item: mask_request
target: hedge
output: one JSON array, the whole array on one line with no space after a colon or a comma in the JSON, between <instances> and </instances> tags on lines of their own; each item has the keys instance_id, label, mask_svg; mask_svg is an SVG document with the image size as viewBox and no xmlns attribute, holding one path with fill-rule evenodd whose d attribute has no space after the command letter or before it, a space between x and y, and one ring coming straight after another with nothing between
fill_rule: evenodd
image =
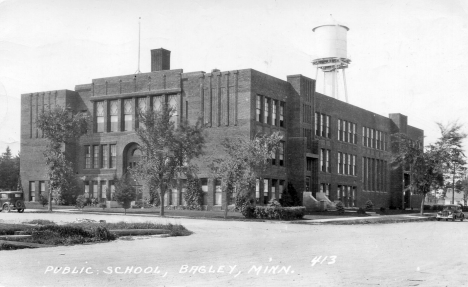
<instances>
[{"instance_id":1,"label":"hedge","mask_svg":"<svg viewBox=\"0 0 468 287\"><path fill-rule=\"evenodd\" d=\"M301 206L302 207L285 207L263 206L256 206L254 207L250 206L245 209L248 209L248 212L243 213L245 217L250 218L272 219L289 220L300 219L304 217L305 211L305 207Z\"/></svg>"}]
</instances>

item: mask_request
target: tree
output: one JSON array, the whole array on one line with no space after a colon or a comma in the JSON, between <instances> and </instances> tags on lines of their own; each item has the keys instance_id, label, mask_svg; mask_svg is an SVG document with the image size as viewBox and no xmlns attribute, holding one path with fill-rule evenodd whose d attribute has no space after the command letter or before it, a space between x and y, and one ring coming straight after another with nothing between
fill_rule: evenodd
<instances>
[{"instance_id":1,"label":"tree","mask_svg":"<svg viewBox=\"0 0 468 287\"><path fill-rule=\"evenodd\" d=\"M461 179L465 171L466 157L463 151L462 141L467 137L467 134L461 131L462 125L456 122L445 125L437 123L441 133L441 136L435 145L442 151L442 155L445 166L445 178L450 180L449 182L447 179L444 190L446 192L448 188L452 188L452 198L451 203L454 204L454 194L456 190L456 181ZM456 191L460 193L460 190Z\"/></svg>"},{"instance_id":2,"label":"tree","mask_svg":"<svg viewBox=\"0 0 468 287\"><path fill-rule=\"evenodd\" d=\"M201 155L203 151L205 140L201 121L197 121L196 125L190 125L188 121L184 119L180 119L180 124L176 127L172 118L176 112L168 105L165 103L160 111L148 110L144 112L140 112L139 118L140 126L136 132L139 139L139 144L143 155L141 159L133 168L129 168L130 174L138 181L146 183L150 187L158 187L159 197L161 204L160 215L164 217L164 195L168 189L176 186L176 180L184 175L192 174L196 171L196 166L191 164L191 160Z\"/></svg>"},{"instance_id":3,"label":"tree","mask_svg":"<svg viewBox=\"0 0 468 287\"><path fill-rule=\"evenodd\" d=\"M393 136L396 137L398 146L398 152L392 157L392 163L396 165L396 168L409 169L410 177L409 188L413 193L422 195L421 208L420 207L421 216L423 213L423 206L426 195L433 190L442 186L444 181L443 180L443 151L438 146L430 145L423 149L420 144L420 141L413 141L403 134L397 134Z\"/></svg>"},{"instance_id":4,"label":"tree","mask_svg":"<svg viewBox=\"0 0 468 287\"><path fill-rule=\"evenodd\" d=\"M52 212L52 193L55 193L55 198L60 200L67 193L72 195L77 191L74 179L75 176L73 171L72 164L66 157L64 150L65 144L73 143L76 139L83 135L87 132L88 123L87 116L82 114L73 115L71 110L59 106L44 112L39 115L37 122L38 128L41 129L45 137L48 141L44 153L45 161L47 168L47 175L49 179L48 210Z\"/></svg>"},{"instance_id":5,"label":"tree","mask_svg":"<svg viewBox=\"0 0 468 287\"><path fill-rule=\"evenodd\" d=\"M252 189L255 186L257 178L261 182L266 169L271 165L271 160L279 147L282 136L277 132L270 135L258 135L250 140L243 138L225 139L222 143L226 153L226 156L214 159L210 166L215 177L221 179L221 188L226 197L224 209L225 213L223 218L227 218L229 202L234 192L238 191L237 197L250 198Z\"/></svg>"},{"instance_id":6,"label":"tree","mask_svg":"<svg viewBox=\"0 0 468 287\"><path fill-rule=\"evenodd\" d=\"M128 180L128 178L125 174L121 179L116 179L118 178L114 177L115 186L115 190L114 199L123 206L126 216L126 210L131 207L130 206L131 202L135 200L136 198L136 190L134 186L132 186Z\"/></svg>"},{"instance_id":7,"label":"tree","mask_svg":"<svg viewBox=\"0 0 468 287\"><path fill-rule=\"evenodd\" d=\"M18 190L17 185L19 178L20 164L20 160L19 153L16 157L12 157L11 149L7 145L6 151L1 155L0 160L0 189L11 190Z\"/></svg>"}]
</instances>

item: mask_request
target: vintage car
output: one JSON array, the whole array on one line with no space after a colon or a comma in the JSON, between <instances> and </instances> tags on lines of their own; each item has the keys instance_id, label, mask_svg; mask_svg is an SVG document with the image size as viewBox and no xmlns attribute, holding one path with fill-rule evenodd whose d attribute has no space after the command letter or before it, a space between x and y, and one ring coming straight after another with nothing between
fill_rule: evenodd
<instances>
[{"instance_id":1,"label":"vintage car","mask_svg":"<svg viewBox=\"0 0 468 287\"><path fill-rule=\"evenodd\" d=\"M443 210L438 212L436 218L439 222L441 219L456 221L454 220L458 219L463 222L465 216L463 212L462 213L462 209L461 205L446 205Z\"/></svg>"},{"instance_id":2,"label":"vintage car","mask_svg":"<svg viewBox=\"0 0 468 287\"><path fill-rule=\"evenodd\" d=\"M0 191L0 211L4 211L9 212L12 210L16 210L20 213L24 212L25 206L23 197L23 193L20 191Z\"/></svg>"}]
</instances>

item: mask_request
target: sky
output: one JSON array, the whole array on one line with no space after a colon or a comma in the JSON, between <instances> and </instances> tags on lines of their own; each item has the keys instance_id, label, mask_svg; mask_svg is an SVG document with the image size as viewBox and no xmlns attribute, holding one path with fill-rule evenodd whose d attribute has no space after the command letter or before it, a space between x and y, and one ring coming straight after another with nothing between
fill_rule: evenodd
<instances>
[{"instance_id":1,"label":"sky","mask_svg":"<svg viewBox=\"0 0 468 287\"><path fill-rule=\"evenodd\" d=\"M74 90L75 85L89 83L95 78L132 74L138 70L138 21L141 16L141 49L140 72L150 72L150 50L162 47L171 51L171 68L192 71L230 70L251 68L284 80L287 75L301 74L314 79L316 72L311 62L315 55L314 27L330 23L330 13L337 22L350 28L347 37L348 58L352 61L346 72L349 103L385 116L391 113L401 113L408 116L408 124L424 130L426 144L436 141L440 134L436 122L447 123L457 121L468 129L468 0L463 1L343 0L284 0L237 0L233 1L207 0L178 1L174 0L136 0L128 1L110 0L88 1L38 0L30 1L0 0L0 154L9 145L15 155L20 149L20 94L65 89Z\"/></svg>"}]
</instances>

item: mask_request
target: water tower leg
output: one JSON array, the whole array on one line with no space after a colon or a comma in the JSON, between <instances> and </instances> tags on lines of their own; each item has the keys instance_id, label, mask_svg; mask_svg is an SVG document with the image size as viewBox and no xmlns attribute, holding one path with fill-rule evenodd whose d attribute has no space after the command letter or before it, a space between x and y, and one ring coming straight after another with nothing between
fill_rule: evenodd
<instances>
[{"instance_id":1,"label":"water tower leg","mask_svg":"<svg viewBox=\"0 0 468 287\"><path fill-rule=\"evenodd\" d=\"M335 82L336 87L336 91L337 99L339 99L340 98L339 93L339 77L338 75L339 71L337 68L335 74L336 80L336 84Z\"/></svg>"},{"instance_id":2,"label":"water tower leg","mask_svg":"<svg viewBox=\"0 0 468 287\"><path fill-rule=\"evenodd\" d=\"M347 87L346 82L345 69L343 69L343 77L344 85L345 97L347 104L348 102L348 98Z\"/></svg>"},{"instance_id":3,"label":"water tower leg","mask_svg":"<svg viewBox=\"0 0 468 287\"><path fill-rule=\"evenodd\" d=\"M335 98L336 98L335 92L336 88L335 89L336 84L335 82L336 70L333 70L332 73L332 88L331 86L332 90L332 97Z\"/></svg>"}]
</instances>

